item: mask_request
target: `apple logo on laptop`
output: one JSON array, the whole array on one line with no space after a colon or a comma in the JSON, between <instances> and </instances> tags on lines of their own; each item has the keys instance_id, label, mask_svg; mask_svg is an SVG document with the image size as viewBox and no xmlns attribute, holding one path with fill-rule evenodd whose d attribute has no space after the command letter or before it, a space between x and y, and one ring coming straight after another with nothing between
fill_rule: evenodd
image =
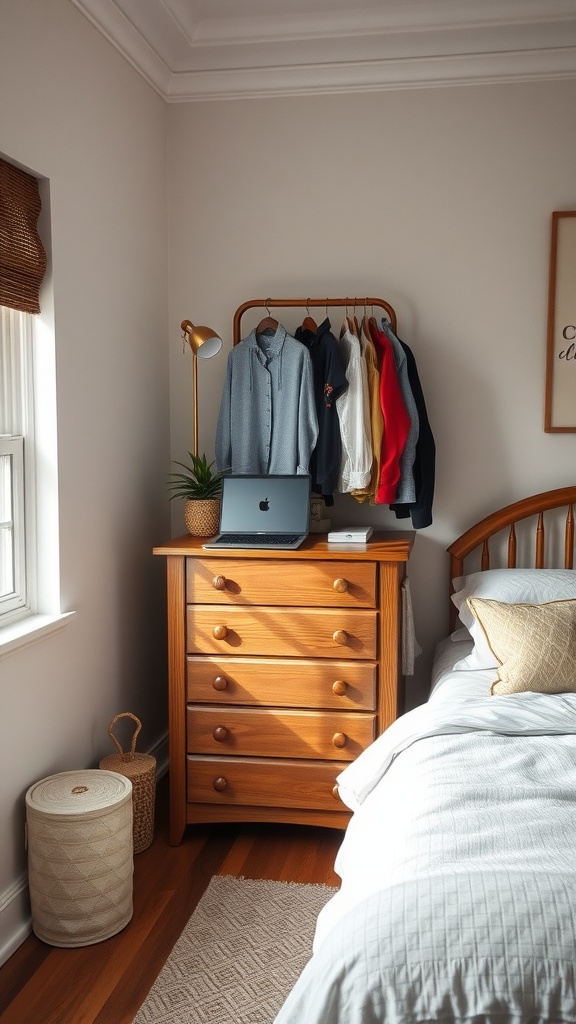
<instances>
[{"instance_id":1,"label":"apple logo on laptop","mask_svg":"<svg viewBox=\"0 0 576 1024\"><path fill-rule=\"evenodd\" d=\"M264 512L269 510L269 502L267 498L259 502L259 509Z\"/></svg>"}]
</instances>

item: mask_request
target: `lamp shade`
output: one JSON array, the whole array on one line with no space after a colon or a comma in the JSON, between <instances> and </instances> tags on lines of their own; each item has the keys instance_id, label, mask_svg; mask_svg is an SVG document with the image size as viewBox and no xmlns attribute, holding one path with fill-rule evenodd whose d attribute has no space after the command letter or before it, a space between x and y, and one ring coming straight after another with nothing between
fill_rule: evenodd
<instances>
[{"instance_id":1,"label":"lamp shade","mask_svg":"<svg viewBox=\"0 0 576 1024\"><path fill-rule=\"evenodd\" d=\"M223 343L218 334L209 327L193 325L188 319L181 322L181 328L189 344L193 354L201 358L210 358L219 352Z\"/></svg>"}]
</instances>

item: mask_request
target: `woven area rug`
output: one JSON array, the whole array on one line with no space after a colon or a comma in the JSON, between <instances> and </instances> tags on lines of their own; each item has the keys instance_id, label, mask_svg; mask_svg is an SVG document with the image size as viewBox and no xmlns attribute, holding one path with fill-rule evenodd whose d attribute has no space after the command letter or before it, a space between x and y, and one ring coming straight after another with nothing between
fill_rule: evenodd
<instances>
[{"instance_id":1,"label":"woven area rug","mask_svg":"<svg viewBox=\"0 0 576 1024\"><path fill-rule=\"evenodd\" d=\"M271 1024L288 994L311 955L313 935L317 914L337 889L325 885L290 883L213 876L207 889L189 920L143 1005L134 1020L134 1024Z\"/></svg>"}]
</instances>

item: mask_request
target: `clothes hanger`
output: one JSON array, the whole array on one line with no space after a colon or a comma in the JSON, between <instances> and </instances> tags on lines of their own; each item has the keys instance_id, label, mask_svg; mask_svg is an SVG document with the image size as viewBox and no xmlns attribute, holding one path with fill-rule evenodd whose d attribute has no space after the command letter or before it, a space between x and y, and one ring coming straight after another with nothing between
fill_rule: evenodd
<instances>
[{"instance_id":1,"label":"clothes hanger","mask_svg":"<svg viewBox=\"0 0 576 1024\"><path fill-rule=\"evenodd\" d=\"M261 334L268 329L277 330L279 325L277 320L271 316L269 307L270 299L267 299L264 304L268 315L262 319L256 328L256 334Z\"/></svg>"},{"instance_id":2,"label":"clothes hanger","mask_svg":"<svg viewBox=\"0 0 576 1024\"><path fill-rule=\"evenodd\" d=\"M366 303L364 303L364 310L360 326L361 329L367 337L371 338L369 327L370 316L368 314ZM374 311L372 306L372 319L374 319Z\"/></svg>"},{"instance_id":3,"label":"clothes hanger","mask_svg":"<svg viewBox=\"0 0 576 1024\"><path fill-rule=\"evenodd\" d=\"M376 346L372 332L370 328L371 322L375 329L377 325L376 320L373 314L369 317L366 310L364 306L365 311L361 321L360 328L363 336L370 345L376 350Z\"/></svg>"},{"instance_id":4,"label":"clothes hanger","mask_svg":"<svg viewBox=\"0 0 576 1024\"><path fill-rule=\"evenodd\" d=\"M304 319L302 326L303 330L308 330L314 333L317 331L317 325L314 319L310 316L309 303L309 298L306 304L307 315Z\"/></svg>"},{"instance_id":5,"label":"clothes hanger","mask_svg":"<svg viewBox=\"0 0 576 1024\"><path fill-rule=\"evenodd\" d=\"M367 323L368 326L373 328L378 329L378 325L377 320L374 314L374 307L372 304L371 311L371 315L368 317L366 313L366 306L365 309L365 314L364 319Z\"/></svg>"},{"instance_id":6,"label":"clothes hanger","mask_svg":"<svg viewBox=\"0 0 576 1024\"><path fill-rule=\"evenodd\" d=\"M349 315L349 299L346 297L345 317L343 322L341 334L347 330L352 335L358 336L358 324L355 316Z\"/></svg>"},{"instance_id":7,"label":"clothes hanger","mask_svg":"<svg viewBox=\"0 0 576 1024\"><path fill-rule=\"evenodd\" d=\"M351 334L358 338L360 335L360 328L358 319L356 315L356 298L353 301L346 298L346 320ZM348 311L348 303L350 300L351 316Z\"/></svg>"}]
</instances>

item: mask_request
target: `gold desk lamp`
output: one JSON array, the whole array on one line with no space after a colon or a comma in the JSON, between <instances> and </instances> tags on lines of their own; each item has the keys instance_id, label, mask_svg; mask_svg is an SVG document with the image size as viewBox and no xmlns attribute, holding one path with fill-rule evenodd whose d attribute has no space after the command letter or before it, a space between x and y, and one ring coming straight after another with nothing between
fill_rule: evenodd
<instances>
[{"instance_id":1,"label":"gold desk lamp","mask_svg":"<svg viewBox=\"0 0 576 1024\"><path fill-rule=\"evenodd\" d=\"M218 353L222 346L223 342L219 335L210 328L203 326L196 326L188 320L183 320L181 326L183 339L188 342L192 353L192 361L193 371L192 375L193 393L193 436L194 446L193 451L194 455L198 456L198 397L197 374L197 358L210 358Z\"/></svg>"}]
</instances>

